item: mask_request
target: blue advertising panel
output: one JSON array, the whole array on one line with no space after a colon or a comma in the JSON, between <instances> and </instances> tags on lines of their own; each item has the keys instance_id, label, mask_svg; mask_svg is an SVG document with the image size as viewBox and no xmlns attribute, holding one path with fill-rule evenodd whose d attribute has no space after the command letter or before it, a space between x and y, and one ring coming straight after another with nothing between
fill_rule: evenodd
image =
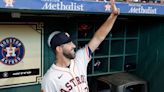
<instances>
[{"instance_id":1,"label":"blue advertising panel","mask_svg":"<svg viewBox=\"0 0 164 92\"><path fill-rule=\"evenodd\" d=\"M42 0L0 0L0 9L20 9L37 10L45 10L64 11L70 11L87 12L104 13L109 12L111 11L111 7L109 3L110 2L91 2L76 0ZM156 4L133 3L117 2L116 3L117 7L120 8L120 12L124 14L147 14L160 15L164 15L164 5Z\"/></svg>"}]
</instances>

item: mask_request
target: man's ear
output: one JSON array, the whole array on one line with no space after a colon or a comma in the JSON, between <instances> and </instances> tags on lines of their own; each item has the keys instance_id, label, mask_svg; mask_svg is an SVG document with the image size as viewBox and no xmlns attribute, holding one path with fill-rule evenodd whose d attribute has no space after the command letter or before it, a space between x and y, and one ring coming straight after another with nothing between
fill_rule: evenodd
<instances>
[{"instance_id":1,"label":"man's ear","mask_svg":"<svg viewBox=\"0 0 164 92\"><path fill-rule=\"evenodd\" d=\"M59 46L56 47L56 52L61 52L62 50L63 49Z\"/></svg>"}]
</instances>

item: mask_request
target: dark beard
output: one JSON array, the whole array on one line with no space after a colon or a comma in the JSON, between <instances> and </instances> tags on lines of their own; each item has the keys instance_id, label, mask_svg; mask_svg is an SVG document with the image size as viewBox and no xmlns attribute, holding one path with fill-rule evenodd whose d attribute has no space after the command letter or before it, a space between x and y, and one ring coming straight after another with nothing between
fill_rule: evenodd
<instances>
[{"instance_id":1,"label":"dark beard","mask_svg":"<svg viewBox=\"0 0 164 92\"><path fill-rule=\"evenodd\" d=\"M75 57L75 55L71 55L73 54L63 52L63 54L66 58L70 59L74 59Z\"/></svg>"}]
</instances>

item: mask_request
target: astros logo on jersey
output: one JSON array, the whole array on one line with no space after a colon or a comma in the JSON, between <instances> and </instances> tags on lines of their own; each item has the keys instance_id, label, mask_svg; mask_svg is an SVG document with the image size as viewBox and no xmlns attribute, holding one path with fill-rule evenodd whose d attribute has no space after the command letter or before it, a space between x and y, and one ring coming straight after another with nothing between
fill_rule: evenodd
<instances>
[{"instance_id":1,"label":"astros logo on jersey","mask_svg":"<svg viewBox=\"0 0 164 92\"><path fill-rule=\"evenodd\" d=\"M7 4L4 6L9 7L13 7L14 0L5 0L3 1Z\"/></svg>"},{"instance_id":2,"label":"astros logo on jersey","mask_svg":"<svg viewBox=\"0 0 164 92\"><path fill-rule=\"evenodd\" d=\"M13 65L17 63L18 63L23 59L25 51L24 46L22 42L16 38L12 37L7 38L3 39L0 43L0 62L3 62L1 63L9 65Z\"/></svg>"}]
</instances>

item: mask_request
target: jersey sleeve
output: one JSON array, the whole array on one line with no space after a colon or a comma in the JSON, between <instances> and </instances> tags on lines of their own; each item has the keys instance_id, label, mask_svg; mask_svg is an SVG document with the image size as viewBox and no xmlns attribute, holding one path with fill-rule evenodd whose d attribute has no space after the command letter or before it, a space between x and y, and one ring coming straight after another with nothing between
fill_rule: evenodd
<instances>
[{"instance_id":1,"label":"jersey sleeve","mask_svg":"<svg viewBox=\"0 0 164 92\"><path fill-rule=\"evenodd\" d=\"M87 67L88 63L89 63L92 57L92 52L88 45L86 45L86 46L78 50L76 54L76 58L75 58L77 62L80 62L78 63L82 64Z\"/></svg>"},{"instance_id":2,"label":"jersey sleeve","mask_svg":"<svg viewBox=\"0 0 164 92\"><path fill-rule=\"evenodd\" d=\"M43 83L42 81L41 88L42 92L57 92L55 84L51 81L47 79L45 83L45 80Z\"/></svg>"}]
</instances>

